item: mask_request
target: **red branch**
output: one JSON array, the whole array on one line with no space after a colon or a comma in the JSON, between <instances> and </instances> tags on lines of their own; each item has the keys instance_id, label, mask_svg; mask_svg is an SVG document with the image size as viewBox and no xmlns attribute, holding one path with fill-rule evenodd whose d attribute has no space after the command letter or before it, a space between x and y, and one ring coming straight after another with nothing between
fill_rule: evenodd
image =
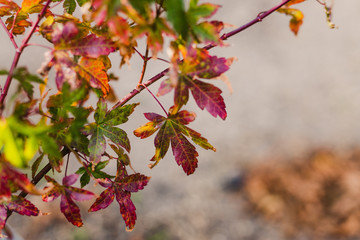
<instances>
[{"instance_id":1,"label":"red branch","mask_svg":"<svg viewBox=\"0 0 360 240\"><path fill-rule=\"evenodd\" d=\"M283 6L291 1L292 0L283 0L281 3L268 10L269 11L262 12L255 18L251 21L244 25L228 33L222 35L220 39L222 40L226 40L231 37L245 30L255 24L262 21L265 18ZM137 88L133 89L129 94L124 97L119 101L112 107L112 110L125 104L143 90L146 88L144 86L148 87L149 86L156 82L163 77L169 72L169 68L167 68L147 81L145 82L141 85L137 86ZM205 45L204 49L208 50L217 46L216 44L210 44L206 46Z\"/></svg>"},{"instance_id":2,"label":"red branch","mask_svg":"<svg viewBox=\"0 0 360 240\"><path fill-rule=\"evenodd\" d=\"M21 44L19 48L16 48L16 52L10 69L4 86L3 91L0 97L0 116L2 115L2 111L4 107L4 102L11 84L13 76L14 71L17 66L18 63L21 55L24 49L27 45L32 36L37 28L40 21L44 16L49 5L52 1L53 0L47 0L47 1L43 8L39 14L35 23L33 24L31 29L27 36L24 39ZM12 39L11 36L10 39Z\"/></svg>"}]
</instances>

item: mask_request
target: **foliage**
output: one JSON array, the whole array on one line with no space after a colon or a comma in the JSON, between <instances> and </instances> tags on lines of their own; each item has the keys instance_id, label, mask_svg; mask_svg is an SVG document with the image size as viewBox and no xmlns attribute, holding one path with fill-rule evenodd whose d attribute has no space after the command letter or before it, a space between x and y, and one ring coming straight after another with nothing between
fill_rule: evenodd
<instances>
[{"instance_id":1,"label":"foliage","mask_svg":"<svg viewBox=\"0 0 360 240\"><path fill-rule=\"evenodd\" d=\"M305 0L284 0L273 8L260 14L249 23L226 34L221 34L226 24L212 18L219 9L219 5L191 0L187 4L182 0L24 0L19 4L9 0L0 0L0 24L16 49L11 68L0 72L6 79L0 91L0 229L4 228L7 219L13 211L23 215L39 216L39 209L25 198L27 194L39 194L46 203L61 196L60 209L68 221L78 227L83 225L79 208L75 201L89 200L96 197L94 193L84 189L92 181L106 188L96 199L88 211L93 212L107 207L116 199L120 206L120 212L129 230L134 228L136 217L135 207L131 199L131 193L142 190L151 178L133 171L128 154L132 148L127 133L118 126L127 122L139 103L126 104L148 86L164 77L158 92L158 97L173 92L173 105L167 112L158 99L149 91L164 110L165 116L155 113L145 113L145 118L150 121L133 132L137 137L146 138L157 132L154 139L155 151L150 168L154 167L166 154L170 146L176 162L187 175L193 174L198 166L198 153L194 145L215 151L214 147L201 134L187 126L196 119L196 114L185 109L190 92L201 111L205 109L211 115L225 120L227 116L226 106L220 89L214 84L231 66L233 59L211 55L209 50L216 46L224 46L225 40L258 22L277 10L291 16L290 28L296 35L302 23L303 15L300 11L289 7ZM112 67L109 54L120 54L121 66L127 63L137 53L144 61L141 79L134 85L135 89L109 109L108 104L116 97L109 81L118 77L108 72ZM18 67L19 58L26 48L33 46L31 39L35 33L43 37L47 45L41 45L49 50L39 71L40 76L29 72L26 67ZM147 64L151 60L168 62L169 68L145 82L143 80ZM13 79L19 80L18 88L12 97L13 102L5 101ZM158 53L164 51L164 42L168 43L169 60L158 58ZM55 174L65 172L61 183L46 174L52 169ZM116 162L116 174L103 170L110 161ZM38 190L35 186L44 177L49 184L42 190ZM144 56L137 49L138 43L143 40L147 43ZM75 165L79 163L76 173L68 174L68 164ZM32 169L32 181L20 171L27 168ZM98 98L96 106L91 106L89 100L91 93ZM52 82L59 92L51 95L49 90ZM60 3L64 13L53 12ZM81 188L73 187L80 176ZM81 6L82 16L74 15ZM332 14L329 10L327 14L328 21ZM23 191L18 196L17 190ZM18 36L23 40L18 42ZM67 161L62 160L67 156Z\"/></svg>"}]
</instances>

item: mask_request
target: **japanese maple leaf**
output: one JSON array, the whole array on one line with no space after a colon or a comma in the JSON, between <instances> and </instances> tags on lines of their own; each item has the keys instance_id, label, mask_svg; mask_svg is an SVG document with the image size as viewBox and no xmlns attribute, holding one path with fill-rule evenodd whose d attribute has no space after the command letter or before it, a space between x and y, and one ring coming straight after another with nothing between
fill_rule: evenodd
<instances>
[{"instance_id":1,"label":"japanese maple leaf","mask_svg":"<svg viewBox=\"0 0 360 240\"><path fill-rule=\"evenodd\" d=\"M43 201L50 202L57 198L61 195L60 209L61 211L69 222L78 227L81 227L83 224L80 213L79 207L75 204L74 200L79 201L89 200L95 197L94 193L80 188L71 187L78 179L79 175L73 174L63 178L61 185L49 176L45 176L46 180L53 185L52 189L42 196Z\"/></svg>"},{"instance_id":2,"label":"japanese maple leaf","mask_svg":"<svg viewBox=\"0 0 360 240\"><path fill-rule=\"evenodd\" d=\"M11 193L19 189L29 193L34 194L40 195L43 193L38 190L35 187L26 176L26 175L19 172L1 157L2 155L0 157L0 231L5 226L5 222L7 217L7 211L13 211L17 212L22 215L31 216L29 215L38 216L39 211L32 203L25 199L20 197L12 196ZM10 188L10 185L15 188L13 189Z\"/></svg>"},{"instance_id":3,"label":"japanese maple leaf","mask_svg":"<svg viewBox=\"0 0 360 240\"><path fill-rule=\"evenodd\" d=\"M120 147L124 148L129 153L131 148L130 142L125 131L120 128L115 127L128 121L128 117L132 114L135 108L139 104L131 104L116 108L111 111L107 112L107 104L103 100L99 100L94 116L96 122L88 126L88 128L84 131L87 135L91 135L90 141L88 146L90 161L96 164L101 160L101 155L105 152L106 148L106 138L110 139L113 143Z\"/></svg>"},{"instance_id":4,"label":"japanese maple leaf","mask_svg":"<svg viewBox=\"0 0 360 240\"><path fill-rule=\"evenodd\" d=\"M144 113L145 117L151 121L135 130L134 133L137 137L144 138L151 136L154 132L158 131L154 141L155 149L156 147L155 154L151 160L156 162L149 167L153 168L166 154L171 142L172 152L178 165L181 165L185 173L188 175L193 174L198 165L198 161L197 158L198 154L194 146L189 141L186 137L190 137L194 143L205 149L210 149L216 152L216 149L208 142L206 138L202 137L201 134L186 126L184 126L195 120L196 115L194 113L184 110L172 115L167 116L169 117L164 117L155 113Z\"/></svg>"},{"instance_id":5,"label":"japanese maple leaf","mask_svg":"<svg viewBox=\"0 0 360 240\"><path fill-rule=\"evenodd\" d=\"M35 188L35 187L30 181L25 174L20 173L7 162L4 160L0 159L0 201L3 199L10 199L11 197L11 190L9 186L9 182L10 183L17 189L15 190L19 189L32 194L40 195L43 193L42 192Z\"/></svg>"},{"instance_id":6,"label":"japanese maple leaf","mask_svg":"<svg viewBox=\"0 0 360 240\"><path fill-rule=\"evenodd\" d=\"M30 202L30 201L19 196L11 196L11 199L7 201L0 201L1 202L0 207L0 232L4 227L6 222L7 216L7 212L9 211L13 211L18 213L22 215L31 216L38 216L39 214L39 209Z\"/></svg>"},{"instance_id":7,"label":"japanese maple leaf","mask_svg":"<svg viewBox=\"0 0 360 240\"><path fill-rule=\"evenodd\" d=\"M134 228L135 222L137 217L136 214L136 208L131 199L131 193L136 192L143 189L147 184L150 179L150 177L137 173L128 175L124 167L117 175L113 182L109 179L105 182L100 182L101 185L107 188L107 189L103 191L90 208L88 212L94 212L103 209L107 208L113 201L115 197L120 207L120 212L124 220L126 225L130 231Z\"/></svg>"},{"instance_id":8,"label":"japanese maple leaf","mask_svg":"<svg viewBox=\"0 0 360 240\"><path fill-rule=\"evenodd\" d=\"M163 95L169 92L172 88L175 90L174 99L176 111L186 104L189 98L189 90L190 90L197 104L202 110L205 109L214 117L218 116L224 120L227 116L226 107L223 97L221 95L222 91L212 84L201 81L198 78L211 79L218 77L227 71L231 62L229 59L223 58L217 58L219 57L209 55L207 50L190 47L182 51L184 58L183 62L179 66L180 73L178 77L176 85L169 79L162 82L157 95Z\"/></svg>"}]
</instances>

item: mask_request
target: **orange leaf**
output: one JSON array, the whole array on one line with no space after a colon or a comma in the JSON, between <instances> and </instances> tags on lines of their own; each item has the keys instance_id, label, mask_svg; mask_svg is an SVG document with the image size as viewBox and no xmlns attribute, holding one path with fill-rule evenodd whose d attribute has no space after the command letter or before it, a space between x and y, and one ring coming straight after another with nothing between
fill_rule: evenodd
<instances>
[{"instance_id":1,"label":"orange leaf","mask_svg":"<svg viewBox=\"0 0 360 240\"><path fill-rule=\"evenodd\" d=\"M43 1L41 0L23 0L21 7L22 11L26 12L37 5Z\"/></svg>"},{"instance_id":2,"label":"orange leaf","mask_svg":"<svg viewBox=\"0 0 360 240\"><path fill-rule=\"evenodd\" d=\"M284 14L288 15L292 16L289 26L292 32L294 32L294 33L296 36L298 32L301 25L302 25L304 16L302 12L301 11L297 9L287 8L282 8L277 11ZM301 0L297 0L299 1Z\"/></svg>"},{"instance_id":3,"label":"orange leaf","mask_svg":"<svg viewBox=\"0 0 360 240\"><path fill-rule=\"evenodd\" d=\"M290 1L290 2L286 4L286 6L290 6L296 4L306 1L307 0L294 0Z\"/></svg>"},{"instance_id":4,"label":"orange leaf","mask_svg":"<svg viewBox=\"0 0 360 240\"><path fill-rule=\"evenodd\" d=\"M105 98L106 95L107 96L110 90L108 82L109 81L108 76L106 72L107 69L102 60L95 59L83 57L82 57L80 61L79 62L79 73L81 77L88 81L91 87L99 89L103 92Z\"/></svg>"}]
</instances>

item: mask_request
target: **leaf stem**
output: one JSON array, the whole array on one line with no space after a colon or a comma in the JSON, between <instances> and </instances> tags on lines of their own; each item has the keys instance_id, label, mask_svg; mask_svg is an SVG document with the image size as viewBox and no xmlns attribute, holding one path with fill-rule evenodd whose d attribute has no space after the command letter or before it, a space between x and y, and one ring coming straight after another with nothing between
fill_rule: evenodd
<instances>
[{"instance_id":1,"label":"leaf stem","mask_svg":"<svg viewBox=\"0 0 360 240\"><path fill-rule=\"evenodd\" d=\"M44 48L51 50L53 50L53 48L51 48L51 47L40 44L33 43L29 43L25 46L27 47L28 46L36 46Z\"/></svg>"},{"instance_id":2,"label":"leaf stem","mask_svg":"<svg viewBox=\"0 0 360 240\"><path fill-rule=\"evenodd\" d=\"M18 49L18 46L15 40L14 41L14 37L13 34L10 33L7 28L5 24L1 18L0 19L0 23L7 34L15 49Z\"/></svg>"},{"instance_id":3,"label":"leaf stem","mask_svg":"<svg viewBox=\"0 0 360 240\"><path fill-rule=\"evenodd\" d=\"M168 118L168 114L164 107L158 99L150 90L147 86L143 84L139 84L139 85L144 87L153 97L158 103L161 107L165 113Z\"/></svg>"},{"instance_id":4,"label":"leaf stem","mask_svg":"<svg viewBox=\"0 0 360 240\"><path fill-rule=\"evenodd\" d=\"M27 45L30 39L34 33L40 21L43 17L49 5L52 1L53 0L47 0L47 1L44 6L40 13L38 15L36 22L34 23L33 24L31 29L27 36L24 38L19 48L16 48L16 50L14 58L5 83L3 91L0 97L0 117L2 114L2 112L4 108L4 102L11 84L13 76L13 73L19 61L19 59L24 49ZM9 33L10 35L10 40L11 38L11 33Z\"/></svg>"},{"instance_id":5,"label":"leaf stem","mask_svg":"<svg viewBox=\"0 0 360 240\"><path fill-rule=\"evenodd\" d=\"M228 33L222 35L220 39L222 40L226 40L231 37L245 30L255 24L262 21L265 18L286 4L292 0L283 0L281 3L268 10L257 15L258 16L246 24ZM156 82L163 77L169 72L169 68L168 68L164 70L140 85L137 86L137 88L133 89L129 94L125 96L112 107L112 110L125 104L138 94L147 87L151 85ZM210 44L206 46L205 45L204 49L208 50L217 46L217 44Z\"/></svg>"}]
</instances>

